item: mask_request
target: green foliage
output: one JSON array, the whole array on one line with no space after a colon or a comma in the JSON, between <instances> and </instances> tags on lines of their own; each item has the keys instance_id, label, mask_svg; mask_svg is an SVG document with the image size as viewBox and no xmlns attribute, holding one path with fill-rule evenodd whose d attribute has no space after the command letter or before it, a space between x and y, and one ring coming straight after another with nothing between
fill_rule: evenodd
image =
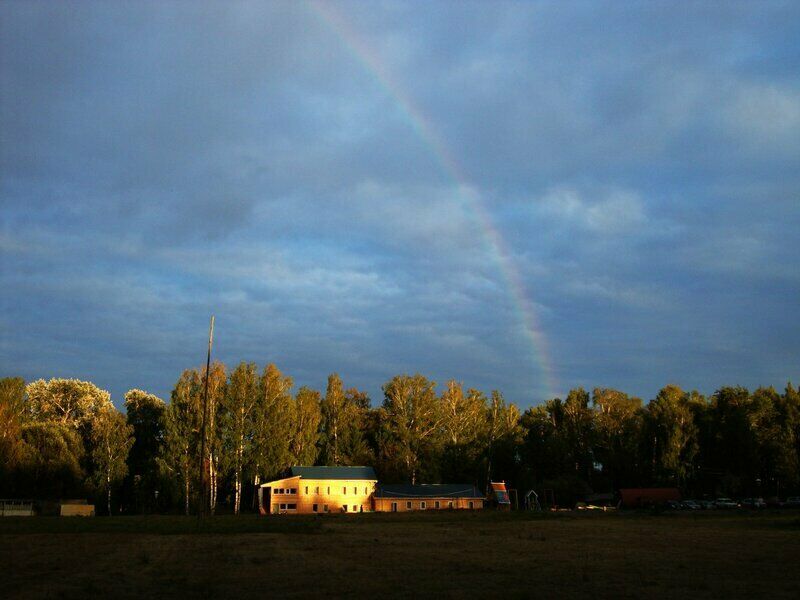
<instances>
[{"instance_id":1,"label":"green foliage","mask_svg":"<svg viewBox=\"0 0 800 600\"><path fill-rule=\"evenodd\" d=\"M202 383L199 373L195 370L188 370L183 372L171 394L171 401L165 413L165 440L163 453L158 462L168 478L178 484L183 495L185 514L189 515L191 490L196 487L198 476L197 467L200 450L200 435L202 423Z\"/></svg>"},{"instance_id":2,"label":"green foliage","mask_svg":"<svg viewBox=\"0 0 800 600\"><path fill-rule=\"evenodd\" d=\"M301 387L297 394L294 405L291 436L290 449L293 464L300 465L311 465L315 463L318 452L317 444L319 436L319 428L322 418L320 406L320 393L307 387Z\"/></svg>"},{"instance_id":3,"label":"green foliage","mask_svg":"<svg viewBox=\"0 0 800 600\"><path fill-rule=\"evenodd\" d=\"M20 461L23 448L21 436L21 430L27 419L25 407L25 381L20 377L0 378L0 494L8 494L11 490L11 477L14 470Z\"/></svg>"},{"instance_id":4,"label":"green foliage","mask_svg":"<svg viewBox=\"0 0 800 600\"><path fill-rule=\"evenodd\" d=\"M382 481L462 482L485 486L489 480L506 480L515 490L552 490L559 505L568 504L591 492L604 492L630 486L676 486L693 495L779 495L800 492L800 393L789 383L782 394L770 387L751 392L741 387L721 387L709 400L672 384L664 387L647 405L621 391L605 388L570 390L565 400L555 398L521 413L496 390L488 396L451 379L437 395L436 384L421 375L399 375L386 382L382 406L372 409L368 395L354 388L346 389L338 374L330 374L325 395L305 386L292 395L293 380L271 363L259 374L256 364L241 363L230 374L221 363L213 363L208 378L206 455L201 458L205 369L186 370L178 379L168 405L152 394L134 389L125 394L126 418L112 407L108 393L87 382L65 379L39 380L27 385L19 378L0 379L0 482L3 494L33 497L85 496L90 489L102 489L110 512L110 499L127 471L124 506L140 512L169 507L172 497L182 497L183 510L188 514L193 497L198 497L201 467L211 493L204 498L213 512L218 497L229 502L237 514L259 481L280 476L293 464L373 465ZM154 504L155 491L161 491L162 507Z\"/></svg>"},{"instance_id":5,"label":"green foliage","mask_svg":"<svg viewBox=\"0 0 800 600\"><path fill-rule=\"evenodd\" d=\"M21 437L23 444L22 455L17 471L18 488L25 495L39 498L54 499L85 496L85 474L82 464L85 450L81 437L72 425L56 421L40 421L27 424L22 428Z\"/></svg>"},{"instance_id":6,"label":"green foliage","mask_svg":"<svg viewBox=\"0 0 800 600\"><path fill-rule=\"evenodd\" d=\"M291 465L292 457L290 445L294 407L290 391L293 385L292 378L284 376L275 364L269 364L264 368L259 385L259 400L254 411L253 466L256 476L263 479L274 477Z\"/></svg>"},{"instance_id":7,"label":"green foliage","mask_svg":"<svg viewBox=\"0 0 800 600\"><path fill-rule=\"evenodd\" d=\"M112 489L124 478L128 471L127 460L128 454L134 442L132 435L134 430L132 426L127 424L124 416L114 408L110 407L97 412L92 422L90 435L91 445L91 458L94 469L92 480L96 487L104 491L107 498L107 514L112 514L111 503Z\"/></svg>"},{"instance_id":8,"label":"green foliage","mask_svg":"<svg viewBox=\"0 0 800 600\"><path fill-rule=\"evenodd\" d=\"M56 421L79 428L86 425L98 411L111 406L110 393L99 388L92 383L75 379L60 379L54 378L46 382L41 379L28 384L25 389L28 400L27 409L34 420L41 421Z\"/></svg>"},{"instance_id":9,"label":"green foliage","mask_svg":"<svg viewBox=\"0 0 800 600\"><path fill-rule=\"evenodd\" d=\"M368 395L352 387L345 391L341 378L334 372L328 378L326 393L321 402L321 429L319 438L320 460L325 465L355 465L362 464L372 458L364 436L363 425L370 403Z\"/></svg>"},{"instance_id":10,"label":"green foliage","mask_svg":"<svg viewBox=\"0 0 800 600\"><path fill-rule=\"evenodd\" d=\"M161 493L165 486L158 469L158 459L162 454L165 441L165 431L166 405L163 400L154 395L138 389L131 389L125 394L126 422L133 430L134 443L128 455L128 469L129 475L127 489L130 494L134 509L140 512L150 512L157 508L156 492Z\"/></svg>"},{"instance_id":11,"label":"green foliage","mask_svg":"<svg viewBox=\"0 0 800 600\"><path fill-rule=\"evenodd\" d=\"M384 385L384 425L387 429L386 443L384 447L384 456L404 478L415 484L419 475L429 478L436 478L437 464L425 458L436 454L443 441L443 433L442 426L444 415L435 392L435 383L418 374L413 376L405 375L397 376Z\"/></svg>"}]
</instances>

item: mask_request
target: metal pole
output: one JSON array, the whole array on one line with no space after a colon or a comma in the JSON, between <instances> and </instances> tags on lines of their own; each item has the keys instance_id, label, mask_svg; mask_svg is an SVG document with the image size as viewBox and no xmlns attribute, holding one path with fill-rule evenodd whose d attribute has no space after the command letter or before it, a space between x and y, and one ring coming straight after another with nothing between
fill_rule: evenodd
<instances>
[{"instance_id":1,"label":"metal pole","mask_svg":"<svg viewBox=\"0 0 800 600\"><path fill-rule=\"evenodd\" d=\"M200 504L198 510L198 518L205 514L207 496L206 489L206 476L205 461L206 455L207 419L208 393L210 373L210 367L211 353L213 341L214 317L212 314L210 321L210 325L207 356L203 402L200 467Z\"/></svg>"}]
</instances>

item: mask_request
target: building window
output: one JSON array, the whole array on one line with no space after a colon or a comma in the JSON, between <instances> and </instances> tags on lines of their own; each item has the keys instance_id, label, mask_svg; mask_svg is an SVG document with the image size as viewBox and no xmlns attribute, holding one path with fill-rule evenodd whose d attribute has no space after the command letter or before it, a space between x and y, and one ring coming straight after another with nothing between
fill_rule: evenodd
<instances>
[{"instance_id":1,"label":"building window","mask_svg":"<svg viewBox=\"0 0 800 600\"><path fill-rule=\"evenodd\" d=\"M347 510L347 505L343 505L342 508L343 512L347 512L348 508Z\"/></svg>"},{"instance_id":2,"label":"building window","mask_svg":"<svg viewBox=\"0 0 800 600\"><path fill-rule=\"evenodd\" d=\"M347 491L346 487L343 487L343 495L346 495Z\"/></svg>"},{"instance_id":3,"label":"building window","mask_svg":"<svg viewBox=\"0 0 800 600\"><path fill-rule=\"evenodd\" d=\"M424 510L425 508L426 510L426 503L425 501L421 501L420 504L420 509Z\"/></svg>"},{"instance_id":4,"label":"building window","mask_svg":"<svg viewBox=\"0 0 800 600\"><path fill-rule=\"evenodd\" d=\"M358 507L355 505L353 505L353 512L358 512Z\"/></svg>"},{"instance_id":5,"label":"building window","mask_svg":"<svg viewBox=\"0 0 800 600\"><path fill-rule=\"evenodd\" d=\"M327 513L328 511L329 513L329 507L326 503L324 506L323 504L323 512Z\"/></svg>"},{"instance_id":6,"label":"building window","mask_svg":"<svg viewBox=\"0 0 800 600\"><path fill-rule=\"evenodd\" d=\"M474 504L473 501L469 501L468 503L468 507L469 509L473 509L474 508Z\"/></svg>"},{"instance_id":7,"label":"building window","mask_svg":"<svg viewBox=\"0 0 800 600\"><path fill-rule=\"evenodd\" d=\"M287 509L290 510L296 510L297 505L294 503L290 503L288 504L287 505Z\"/></svg>"},{"instance_id":8,"label":"building window","mask_svg":"<svg viewBox=\"0 0 800 600\"><path fill-rule=\"evenodd\" d=\"M331 491L330 493L330 488L328 485L327 490L327 495L330 495Z\"/></svg>"},{"instance_id":9,"label":"building window","mask_svg":"<svg viewBox=\"0 0 800 600\"><path fill-rule=\"evenodd\" d=\"M353 488L353 494L356 495L357 495L357 488L355 485Z\"/></svg>"},{"instance_id":10,"label":"building window","mask_svg":"<svg viewBox=\"0 0 800 600\"><path fill-rule=\"evenodd\" d=\"M448 508L451 509L453 508L453 503L452 501L448 501Z\"/></svg>"},{"instance_id":11,"label":"building window","mask_svg":"<svg viewBox=\"0 0 800 600\"><path fill-rule=\"evenodd\" d=\"M435 509L439 509L440 507L440 503L439 501L435 501L434 506Z\"/></svg>"},{"instance_id":12,"label":"building window","mask_svg":"<svg viewBox=\"0 0 800 600\"><path fill-rule=\"evenodd\" d=\"M287 493L291 494L295 494L297 493L297 489L296 488L292 488L288 490Z\"/></svg>"},{"instance_id":13,"label":"building window","mask_svg":"<svg viewBox=\"0 0 800 600\"><path fill-rule=\"evenodd\" d=\"M280 506L280 510L286 510L286 506L288 506L284 503L281 503Z\"/></svg>"},{"instance_id":14,"label":"building window","mask_svg":"<svg viewBox=\"0 0 800 600\"><path fill-rule=\"evenodd\" d=\"M391 505L391 512L397 512L398 506L397 502L392 502Z\"/></svg>"},{"instance_id":15,"label":"building window","mask_svg":"<svg viewBox=\"0 0 800 600\"><path fill-rule=\"evenodd\" d=\"M364 489L364 495L368 495L368 489L366 486Z\"/></svg>"},{"instance_id":16,"label":"building window","mask_svg":"<svg viewBox=\"0 0 800 600\"><path fill-rule=\"evenodd\" d=\"M319 494L319 488L317 485L315 488L315 494Z\"/></svg>"},{"instance_id":17,"label":"building window","mask_svg":"<svg viewBox=\"0 0 800 600\"><path fill-rule=\"evenodd\" d=\"M305 495L308 495L309 493L309 489L307 485L305 488Z\"/></svg>"},{"instance_id":18,"label":"building window","mask_svg":"<svg viewBox=\"0 0 800 600\"><path fill-rule=\"evenodd\" d=\"M410 501L409 500L406 504L407 511L412 509L412 502Z\"/></svg>"},{"instance_id":19,"label":"building window","mask_svg":"<svg viewBox=\"0 0 800 600\"><path fill-rule=\"evenodd\" d=\"M313 504L312 507L312 511L316 513L317 511L318 513L318 504Z\"/></svg>"}]
</instances>

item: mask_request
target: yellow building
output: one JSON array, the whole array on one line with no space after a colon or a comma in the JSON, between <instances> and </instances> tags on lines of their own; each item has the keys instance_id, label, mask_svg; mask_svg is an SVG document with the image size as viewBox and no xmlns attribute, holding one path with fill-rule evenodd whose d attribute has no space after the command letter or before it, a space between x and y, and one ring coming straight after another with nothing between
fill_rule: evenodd
<instances>
[{"instance_id":1,"label":"yellow building","mask_svg":"<svg viewBox=\"0 0 800 600\"><path fill-rule=\"evenodd\" d=\"M340 512L345 513L358 513L372 511L372 496L378 480L372 467L354 466L338 466L334 467L318 466L296 466L291 468L289 476L263 484L258 488L260 514L306 514Z\"/></svg>"},{"instance_id":2,"label":"yellow building","mask_svg":"<svg viewBox=\"0 0 800 600\"><path fill-rule=\"evenodd\" d=\"M418 485L396 484L380 484L374 493L373 502L374 510L380 512L400 512L438 510L456 510L460 509L475 510L483 508L485 497L472 484L426 484Z\"/></svg>"}]
</instances>

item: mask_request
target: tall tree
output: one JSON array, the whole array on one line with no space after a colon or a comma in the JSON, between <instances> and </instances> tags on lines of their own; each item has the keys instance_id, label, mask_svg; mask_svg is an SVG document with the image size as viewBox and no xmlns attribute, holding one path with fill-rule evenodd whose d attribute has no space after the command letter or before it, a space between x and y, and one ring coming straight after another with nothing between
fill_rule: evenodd
<instances>
[{"instance_id":1,"label":"tall tree","mask_svg":"<svg viewBox=\"0 0 800 600\"><path fill-rule=\"evenodd\" d=\"M387 448L403 467L404 475L414 484L423 466L422 460L425 456L435 453L442 439L441 425L443 418L439 400L435 391L435 383L418 374L412 376L406 375L396 376L383 386L384 396L383 406L389 435L389 444ZM436 467L432 460L424 465L429 473Z\"/></svg>"},{"instance_id":2,"label":"tall tree","mask_svg":"<svg viewBox=\"0 0 800 600\"><path fill-rule=\"evenodd\" d=\"M477 390L469 389L465 395L461 383L451 380L442 394L440 400L442 412L442 430L444 438L444 446L442 460L443 475L445 480L474 480L477 466L481 458L481 452L479 440L486 428L487 407L485 394Z\"/></svg>"},{"instance_id":3,"label":"tall tree","mask_svg":"<svg viewBox=\"0 0 800 600\"><path fill-rule=\"evenodd\" d=\"M219 413L223 408L227 382L227 374L225 364L215 360L211 365L208 380L208 392L206 412L207 419L206 426L206 456L203 460L206 470L205 476L208 482L208 508L213 516L216 508L218 489L218 475L223 457L222 450L222 431L218 426ZM206 371L203 367L202 376L203 385L205 386Z\"/></svg>"},{"instance_id":4,"label":"tall tree","mask_svg":"<svg viewBox=\"0 0 800 600\"><path fill-rule=\"evenodd\" d=\"M593 445L594 439L594 415L589 405L590 396L583 388L579 387L570 391L563 405L563 427L565 440L570 450L570 455L574 465L575 473L590 483L594 465Z\"/></svg>"},{"instance_id":5,"label":"tall tree","mask_svg":"<svg viewBox=\"0 0 800 600\"><path fill-rule=\"evenodd\" d=\"M521 441L522 433L520 425L520 416L518 408L513 404L506 404L504 397L498 390L493 390L487 409L486 418L487 425L485 446L486 458L486 485L491 481L493 468L498 463L503 462L504 470L508 471L511 467L510 463L514 461L516 450Z\"/></svg>"},{"instance_id":6,"label":"tall tree","mask_svg":"<svg viewBox=\"0 0 800 600\"><path fill-rule=\"evenodd\" d=\"M698 430L695 420L696 410L695 403L704 402L696 392L686 393L677 385L669 385L661 389L657 396L648 405L646 413L646 429L647 433L644 445L650 453L652 475L657 483L675 485L684 487L693 473L696 457L699 449Z\"/></svg>"},{"instance_id":7,"label":"tall tree","mask_svg":"<svg viewBox=\"0 0 800 600\"><path fill-rule=\"evenodd\" d=\"M321 403L322 423L321 448L322 460L329 465L337 465L342 464L342 439L345 426L348 420L349 407L345 395L342 381L338 373L331 373L328 378L326 393Z\"/></svg>"},{"instance_id":8,"label":"tall tree","mask_svg":"<svg viewBox=\"0 0 800 600\"><path fill-rule=\"evenodd\" d=\"M748 493L752 488L752 483L757 478L758 464L755 439L750 422L750 409L751 399L748 390L740 386L734 387L722 387L713 394L708 410L708 414L712 435L712 446L707 448L709 465L715 471L722 474L720 482L727 492L733 494Z\"/></svg>"},{"instance_id":9,"label":"tall tree","mask_svg":"<svg viewBox=\"0 0 800 600\"><path fill-rule=\"evenodd\" d=\"M321 420L320 399L320 393L307 387L301 387L296 396L293 416L291 446L292 461L298 465L313 465L316 460L318 452L317 442L319 437L319 428Z\"/></svg>"},{"instance_id":10,"label":"tall tree","mask_svg":"<svg viewBox=\"0 0 800 600\"><path fill-rule=\"evenodd\" d=\"M614 389L602 388L594 388L592 401L596 412L595 419L594 453L595 459L600 461L604 474L609 477L614 489L635 484L639 471L638 455L643 413L641 400Z\"/></svg>"},{"instance_id":11,"label":"tall tree","mask_svg":"<svg viewBox=\"0 0 800 600\"><path fill-rule=\"evenodd\" d=\"M183 491L184 511L187 517L190 513L191 491L197 476L197 463L200 451L200 444L202 412L202 383L198 370L187 370L182 373L171 394L171 401L166 410L165 417L165 439L164 450L160 463L165 471L180 482Z\"/></svg>"},{"instance_id":12,"label":"tall tree","mask_svg":"<svg viewBox=\"0 0 800 600\"><path fill-rule=\"evenodd\" d=\"M132 389L125 393L126 421L133 431L134 443L128 456L128 471L132 478L132 486L137 509L148 511L155 501L155 494L160 491L160 479L158 475L158 458L162 455L165 435L165 420L166 404L160 397L138 389Z\"/></svg>"},{"instance_id":13,"label":"tall tree","mask_svg":"<svg viewBox=\"0 0 800 600\"><path fill-rule=\"evenodd\" d=\"M255 425L253 442L254 452L255 483L258 484L262 477L270 477L276 475L290 466L292 459L289 444L291 437L291 431L293 406L290 391L293 385L293 378L283 375L276 365L270 364L265 367L260 379L259 390L259 401L254 411Z\"/></svg>"},{"instance_id":14,"label":"tall tree","mask_svg":"<svg viewBox=\"0 0 800 600\"><path fill-rule=\"evenodd\" d=\"M253 440L255 433L255 411L259 401L259 381L256 364L241 362L231 374L225 395L223 433L224 445L232 457L231 464L234 480L234 513L238 515L240 511L242 494L244 469L252 461Z\"/></svg>"},{"instance_id":15,"label":"tall tree","mask_svg":"<svg viewBox=\"0 0 800 600\"><path fill-rule=\"evenodd\" d=\"M108 516L112 515L111 501L113 486L120 482L128 472L127 457L134 440L132 436L133 432L133 427L127 424L124 416L113 407L104 407L96 413L92 422L90 437L92 446L91 455L94 470L93 479L96 486L103 489L106 494Z\"/></svg>"}]
</instances>

